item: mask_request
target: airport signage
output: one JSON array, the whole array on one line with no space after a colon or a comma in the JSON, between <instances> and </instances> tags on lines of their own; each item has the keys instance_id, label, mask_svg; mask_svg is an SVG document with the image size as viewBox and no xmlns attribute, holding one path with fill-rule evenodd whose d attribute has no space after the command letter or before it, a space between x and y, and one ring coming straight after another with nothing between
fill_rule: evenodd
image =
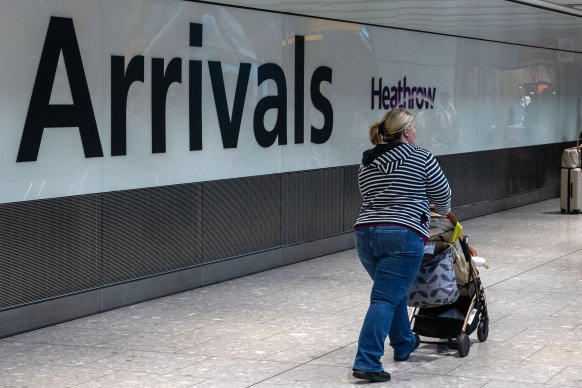
<instances>
[{"instance_id":1,"label":"airport signage","mask_svg":"<svg viewBox=\"0 0 582 388\"><path fill-rule=\"evenodd\" d=\"M567 105L563 115L558 108L540 116L540 130L521 133L504 125L509 117L514 89L507 86L516 72L499 70L520 68L519 46L490 42L206 3L175 0L80 0L0 1L0 99L0 150L1 180L0 203L24 201L345 166L360 164L362 152L371 147L367 136L371 123L377 122L389 108L406 108L416 116L418 145L440 155L563 141L570 137L565 128L575 128L577 108ZM448 116L440 114L441 95L448 95L457 115L459 135L454 144L439 142L437 128ZM487 53L485 61L475 61L475 52ZM565 122L563 127L545 130L551 123Z\"/></svg>"},{"instance_id":2,"label":"airport signage","mask_svg":"<svg viewBox=\"0 0 582 388\"><path fill-rule=\"evenodd\" d=\"M104 157L103 151L76 32L72 18L51 17L44 44L18 151L17 162L37 162L43 134L48 128L78 127L85 158ZM285 146L288 142L287 113L287 78L281 66L276 63L263 63L258 66L256 78L257 86L272 80L277 86L277 94L262 97L255 105L252 124L256 143L265 148L276 144ZM111 55L111 96L110 100L111 118L111 156L122 156L127 154L126 116L129 88L136 82L144 83L145 57L141 54L128 59L123 56ZM252 67L250 63L240 63L231 111L229 112L227 93L224 81L223 64L219 61L207 61L219 129L223 148L237 148L243 111ZM166 139L166 101L169 88L174 83L182 84L183 75L182 58L176 57L168 60L167 65L164 58L151 58L151 79L149 92L151 96L151 126L152 154L167 152ZM189 59L187 84L189 100L187 104L188 114L189 151L203 151L202 99L209 98L204 95L202 73L203 61ZM313 71L310 82L310 95L312 104L323 116L322 128L311 126L309 141L315 144L323 144L331 137L333 126L333 108L328 98L321 93L320 86L323 82L331 83L333 70L326 66L319 66ZM50 100L59 60L62 54L73 102L69 104L51 104ZM305 45L304 36L294 35L295 61L294 77L296 89L302 92L305 69ZM294 109L294 144L304 143L304 94L296 94ZM203 47L203 23L189 23L189 47ZM276 117L273 128L265 128L265 116L269 110L274 110ZM70 147L56 152L72 152Z\"/></svg>"}]
</instances>

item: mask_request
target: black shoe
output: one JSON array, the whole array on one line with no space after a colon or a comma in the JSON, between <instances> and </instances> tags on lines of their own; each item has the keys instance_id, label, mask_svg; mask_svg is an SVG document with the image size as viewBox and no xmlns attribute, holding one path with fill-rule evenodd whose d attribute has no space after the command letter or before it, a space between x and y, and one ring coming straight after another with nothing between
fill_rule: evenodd
<instances>
[{"instance_id":1,"label":"black shoe","mask_svg":"<svg viewBox=\"0 0 582 388\"><path fill-rule=\"evenodd\" d=\"M420 343L420 339L419 335L415 333L415 345L413 349L409 354L404 357L396 357L395 355L394 360L397 361L405 361L409 358L411 353L419 347Z\"/></svg>"},{"instance_id":2,"label":"black shoe","mask_svg":"<svg viewBox=\"0 0 582 388\"><path fill-rule=\"evenodd\" d=\"M369 372L361 370L355 369L353 371L353 376L360 379L368 380L372 382L383 382L390 381L391 377L389 373L384 371L374 372Z\"/></svg>"}]
</instances>

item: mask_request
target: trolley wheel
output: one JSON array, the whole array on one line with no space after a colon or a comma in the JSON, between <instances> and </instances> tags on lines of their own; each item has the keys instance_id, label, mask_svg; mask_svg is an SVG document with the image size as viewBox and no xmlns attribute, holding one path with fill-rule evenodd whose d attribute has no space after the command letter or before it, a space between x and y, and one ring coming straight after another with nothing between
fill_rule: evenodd
<instances>
[{"instance_id":1,"label":"trolley wheel","mask_svg":"<svg viewBox=\"0 0 582 388\"><path fill-rule=\"evenodd\" d=\"M485 319L479 322L477 330L477 336L480 342L484 342L487 340L488 336L488 321L489 320Z\"/></svg>"},{"instance_id":2,"label":"trolley wheel","mask_svg":"<svg viewBox=\"0 0 582 388\"><path fill-rule=\"evenodd\" d=\"M470 348L470 339L468 335L464 333L461 333L457 339L458 347L458 352L460 356L461 357L465 357L469 354Z\"/></svg>"}]
</instances>

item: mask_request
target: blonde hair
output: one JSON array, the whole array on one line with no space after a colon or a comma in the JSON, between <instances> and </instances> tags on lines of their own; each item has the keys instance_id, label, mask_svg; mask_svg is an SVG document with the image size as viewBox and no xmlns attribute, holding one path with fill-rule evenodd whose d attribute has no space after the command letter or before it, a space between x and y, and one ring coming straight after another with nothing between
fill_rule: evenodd
<instances>
[{"instance_id":1,"label":"blonde hair","mask_svg":"<svg viewBox=\"0 0 582 388\"><path fill-rule=\"evenodd\" d=\"M377 145L382 143L389 142L400 139L404 130L410 126L414 119L411 113L404 109L393 109L385 114L381 121L373 124L370 129L370 140L373 145Z\"/></svg>"}]
</instances>

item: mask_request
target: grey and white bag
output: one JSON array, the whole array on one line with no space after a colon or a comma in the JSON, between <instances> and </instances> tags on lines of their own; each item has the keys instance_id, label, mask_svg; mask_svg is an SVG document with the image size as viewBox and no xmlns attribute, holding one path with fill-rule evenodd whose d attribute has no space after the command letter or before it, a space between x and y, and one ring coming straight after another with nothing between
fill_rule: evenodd
<instances>
[{"instance_id":1,"label":"grey and white bag","mask_svg":"<svg viewBox=\"0 0 582 388\"><path fill-rule=\"evenodd\" d=\"M578 139L576 147L567 148L563 150L562 154L561 163L561 168L578 168L582 167L582 146L580 143L580 139Z\"/></svg>"},{"instance_id":2,"label":"grey and white bag","mask_svg":"<svg viewBox=\"0 0 582 388\"><path fill-rule=\"evenodd\" d=\"M407 295L407 305L413 307L419 307L423 308L430 307L435 307L452 303L458 299L460 294L457 284L453 267L453 248L448 248L428 261L424 261L421 266L418 275L409 289Z\"/></svg>"}]
</instances>

